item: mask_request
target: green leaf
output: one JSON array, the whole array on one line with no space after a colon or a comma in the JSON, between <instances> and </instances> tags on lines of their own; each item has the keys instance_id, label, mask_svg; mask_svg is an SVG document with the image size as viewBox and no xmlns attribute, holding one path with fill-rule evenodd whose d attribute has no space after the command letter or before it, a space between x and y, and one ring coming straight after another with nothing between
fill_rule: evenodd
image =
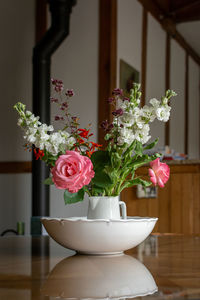
<instances>
[{"instance_id":1,"label":"green leaf","mask_svg":"<svg viewBox=\"0 0 200 300\"><path fill-rule=\"evenodd\" d=\"M84 197L84 190L83 188L81 189L76 193L71 193L67 190L65 190L64 194L64 198L65 204L72 204L74 203L83 201Z\"/></svg>"},{"instance_id":2,"label":"green leaf","mask_svg":"<svg viewBox=\"0 0 200 300\"><path fill-rule=\"evenodd\" d=\"M92 183L99 187L104 187L102 188L108 187L113 184L112 180L111 180L110 176L109 176L104 172L100 170L98 170L95 174L94 178L92 179Z\"/></svg>"},{"instance_id":3,"label":"green leaf","mask_svg":"<svg viewBox=\"0 0 200 300\"><path fill-rule=\"evenodd\" d=\"M127 188L132 187L132 186L141 184L143 187L147 187L151 185L152 183L152 182L144 180L138 177L136 178L135 179L126 181L123 185L121 191L125 188Z\"/></svg>"},{"instance_id":4,"label":"green leaf","mask_svg":"<svg viewBox=\"0 0 200 300\"><path fill-rule=\"evenodd\" d=\"M143 152L143 147L141 142L137 141L136 145L134 150L136 155L138 156L142 156Z\"/></svg>"},{"instance_id":5,"label":"green leaf","mask_svg":"<svg viewBox=\"0 0 200 300\"><path fill-rule=\"evenodd\" d=\"M161 154L157 153L151 156L145 155L144 155L136 159L131 162L130 166L132 166L132 169L135 170L140 167L152 161L161 156Z\"/></svg>"},{"instance_id":6,"label":"green leaf","mask_svg":"<svg viewBox=\"0 0 200 300\"><path fill-rule=\"evenodd\" d=\"M92 189L92 196L95 196L102 195L104 191L104 188L99 187L97 186L93 186Z\"/></svg>"},{"instance_id":7,"label":"green leaf","mask_svg":"<svg viewBox=\"0 0 200 300\"><path fill-rule=\"evenodd\" d=\"M48 185L52 185L55 183L52 181L52 177L48 177L50 178L46 178L44 181L44 184Z\"/></svg>"},{"instance_id":8,"label":"green leaf","mask_svg":"<svg viewBox=\"0 0 200 300\"><path fill-rule=\"evenodd\" d=\"M91 157L91 161L92 161L95 172L96 172L97 169L105 169L103 168L107 165L110 165L110 157L108 151L104 151L100 150L95 152L94 152Z\"/></svg>"},{"instance_id":9,"label":"green leaf","mask_svg":"<svg viewBox=\"0 0 200 300\"><path fill-rule=\"evenodd\" d=\"M159 138L158 138L156 139L155 140L155 141L147 145L144 149L145 150L152 149L158 142Z\"/></svg>"},{"instance_id":10,"label":"green leaf","mask_svg":"<svg viewBox=\"0 0 200 300\"><path fill-rule=\"evenodd\" d=\"M110 139L111 135L112 134L106 134L104 138L106 141Z\"/></svg>"},{"instance_id":11,"label":"green leaf","mask_svg":"<svg viewBox=\"0 0 200 300\"><path fill-rule=\"evenodd\" d=\"M131 144L126 150L124 153L124 157L125 157L131 153L132 153L132 152L135 148L137 142L135 139Z\"/></svg>"},{"instance_id":12,"label":"green leaf","mask_svg":"<svg viewBox=\"0 0 200 300\"><path fill-rule=\"evenodd\" d=\"M113 168L118 169L119 169L119 168L121 164L122 159L120 155L116 152L112 152L111 155L111 163Z\"/></svg>"},{"instance_id":13,"label":"green leaf","mask_svg":"<svg viewBox=\"0 0 200 300\"><path fill-rule=\"evenodd\" d=\"M134 169L132 167L128 167L124 169L121 173L121 177L124 181L125 180L127 176L131 174L131 176L134 176Z\"/></svg>"},{"instance_id":14,"label":"green leaf","mask_svg":"<svg viewBox=\"0 0 200 300\"><path fill-rule=\"evenodd\" d=\"M112 182L118 181L119 177L119 171L116 169L111 168L111 171L107 172L107 174L109 174L110 179L111 177Z\"/></svg>"},{"instance_id":15,"label":"green leaf","mask_svg":"<svg viewBox=\"0 0 200 300\"><path fill-rule=\"evenodd\" d=\"M137 185L140 184L145 187L147 187L151 185L153 183L151 181L147 181L142 179L138 177L134 179L131 181L132 186L133 185Z\"/></svg>"}]
</instances>

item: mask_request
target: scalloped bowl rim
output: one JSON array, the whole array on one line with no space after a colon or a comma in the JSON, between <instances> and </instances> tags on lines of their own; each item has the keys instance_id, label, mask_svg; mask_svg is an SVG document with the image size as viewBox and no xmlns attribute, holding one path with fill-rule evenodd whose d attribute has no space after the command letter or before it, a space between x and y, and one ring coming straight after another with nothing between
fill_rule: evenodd
<instances>
[{"instance_id":1,"label":"scalloped bowl rim","mask_svg":"<svg viewBox=\"0 0 200 300\"><path fill-rule=\"evenodd\" d=\"M156 217L143 217L135 216L133 217L127 217L127 219L87 219L87 217L75 217L63 218L45 217L41 217L41 220L56 221L61 221L80 222L124 222L122 223L131 222L154 222L158 220L158 218Z\"/></svg>"}]
</instances>

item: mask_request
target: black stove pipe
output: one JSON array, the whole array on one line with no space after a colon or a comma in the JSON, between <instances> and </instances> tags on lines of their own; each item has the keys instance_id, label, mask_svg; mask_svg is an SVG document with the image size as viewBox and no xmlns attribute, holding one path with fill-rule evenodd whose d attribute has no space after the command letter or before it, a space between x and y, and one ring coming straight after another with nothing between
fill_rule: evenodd
<instances>
[{"instance_id":1,"label":"black stove pipe","mask_svg":"<svg viewBox=\"0 0 200 300\"><path fill-rule=\"evenodd\" d=\"M51 56L54 52L68 35L69 33L69 23L72 7L77 2L74 0L48 0L51 14L51 26L42 39L33 49L33 113L37 116L39 116L42 123L50 124L50 76ZM49 186L43 184L43 182L49 175L49 170L42 161L36 161L33 157L32 162L33 166L32 173L32 217L49 216ZM37 228L32 224L32 234L38 233Z\"/></svg>"}]
</instances>

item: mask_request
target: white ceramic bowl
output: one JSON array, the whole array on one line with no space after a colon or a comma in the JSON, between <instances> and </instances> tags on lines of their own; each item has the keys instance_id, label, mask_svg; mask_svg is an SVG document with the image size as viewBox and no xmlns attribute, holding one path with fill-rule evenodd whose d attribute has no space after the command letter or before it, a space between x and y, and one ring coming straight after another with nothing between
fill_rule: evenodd
<instances>
[{"instance_id":1,"label":"white ceramic bowl","mask_svg":"<svg viewBox=\"0 0 200 300\"><path fill-rule=\"evenodd\" d=\"M41 221L49 235L58 243L65 247L76 251L80 253L100 255L113 254L118 254L136 246L146 239L153 229L158 218L138 217L132 217L127 219L111 220L102 220L104 219L90 220L85 217L61 218L47 218L43 217Z\"/></svg>"},{"instance_id":2,"label":"white ceramic bowl","mask_svg":"<svg viewBox=\"0 0 200 300\"><path fill-rule=\"evenodd\" d=\"M98 256L74 255L76 256L69 257L59 262L54 268L49 275L41 290L42 294L46 296L56 297L68 299L117 299L132 298L152 294L157 291L157 286L151 274L145 266L138 260L128 255L114 256Z\"/></svg>"}]
</instances>

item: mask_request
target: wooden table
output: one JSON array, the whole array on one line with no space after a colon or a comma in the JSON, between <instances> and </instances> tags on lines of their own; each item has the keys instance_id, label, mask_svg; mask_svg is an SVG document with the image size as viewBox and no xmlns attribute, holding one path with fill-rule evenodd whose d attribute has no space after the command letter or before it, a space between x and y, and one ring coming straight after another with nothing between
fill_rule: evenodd
<instances>
[{"instance_id":1,"label":"wooden table","mask_svg":"<svg viewBox=\"0 0 200 300\"><path fill-rule=\"evenodd\" d=\"M101 296L101 298L121 298L124 291L124 298L128 295L130 289L139 291L145 290L147 285L154 280L158 287L158 291L152 295L139 297L134 298L137 299L200 299L200 236L169 235L152 235L142 244L137 247L126 252L126 256L114 257L74 256L75 252L64 248L58 245L47 237L39 237L35 238L20 236L0 237L0 300L58 299L65 298L96 298Z\"/></svg>"}]
</instances>

